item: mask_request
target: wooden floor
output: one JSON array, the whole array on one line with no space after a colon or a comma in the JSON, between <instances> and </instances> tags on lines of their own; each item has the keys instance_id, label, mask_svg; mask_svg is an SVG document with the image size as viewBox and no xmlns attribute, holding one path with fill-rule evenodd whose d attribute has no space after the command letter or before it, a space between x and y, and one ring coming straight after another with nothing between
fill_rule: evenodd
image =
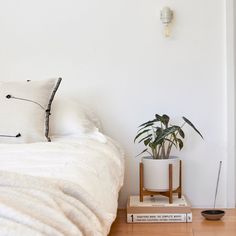
<instances>
[{"instance_id":1,"label":"wooden floor","mask_svg":"<svg viewBox=\"0 0 236 236\"><path fill-rule=\"evenodd\" d=\"M125 210L119 210L117 218L113 224L109 236L236 236L236 209L227 209L225 215L222 220L218 221L208 221L203 218L200 213L202 211L199 209L193 209L193 223L153 223L145 224L147 223L137 224L126 224L126 215Z\"/></svg>"}]
</instances>

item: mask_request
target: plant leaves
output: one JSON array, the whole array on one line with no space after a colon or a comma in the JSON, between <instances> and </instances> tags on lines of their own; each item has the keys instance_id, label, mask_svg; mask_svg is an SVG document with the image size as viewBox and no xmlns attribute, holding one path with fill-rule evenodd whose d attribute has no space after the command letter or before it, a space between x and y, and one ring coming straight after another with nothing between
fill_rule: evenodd
<instances>
[{"instance_id":1,"label":"plant leaves","mask_svg":"<svg viewBox=\"0 0 236 236\"><path fill-rule=\"evenodd\" d=\"M185 122L189 125L200 135L202 139L204 139L202 135L197 129L186 117L182 117Z\"/></svg>"},{"instance_id":2,"label":"plant leaves","mask_svg":"<svg viewBox=\"0 0 236 236\"><path fill-rule=\"evenodd\" d=\"M175 133L172 133L171 135L173 138L176 144L178 144L178 141Z\"/></svg>"},{"instance_id":3,"label":"plant leaves","mask_svg":"<svg viewBox=\"0 0 236 236\"><path fill-rule=\"evenodd\" d=\"M165 114L163 114L161 118L161 121L165 126L167 129L169 121L170 120L169 116L168 116Z\"/></svg>"},{"instance_id":4,"label":"plant leaves","mask_svg":"<svg viewBox=\"0 0 236 236\"><path fill-rule=\"evenodd\" d=\"M164 138L156 138L153 142L154 145L155 143L155 146L162 145L164 141Z\"/></svg>"},{"instance_id":5,"label":"plant leaves","mask_svg":"<svg viewBox=\"0 0 236 236\"><path fill-rule=\"evenodd\" d=\"M166 137L165 141L169 141L171 143L176 147L176 144L171 140L167 138Z\"/></svg>"},{"instance_id":6,"label":"plant leaves","mask_svg":"<svg viewBox=\"0 0 236 236\"><path fill-rule=\"evenodd\" d=\"M141 135L150 131L150 129L145 129L147 130L144 130L136 135L135 140L134 138L134 143L137 139L137 137L138 139Z\"/></svg>"},{"instance_id":7,"label":"plant leaves","mask_svg":"<svg viewBox=\"0 0 236 236\"><path fill-rule=\"evenodd\" d=\"M163 129L162 136L161 134L159 138L158 136L155 140L155 143L157 143L162 140L164 140L164 137L165 139L168 135L172 134L178 130L178 127L177 126L174 126L167 128L164 130Z\"/></svg>"},{"instance_id":8,"label":"plant leaves","mask_svg":"<svg viewBox=\"0 0 236 236\"><path fill-rule=\"evenodd\" d=\"M144 126L148 124L152 124L152 126L154 122L158 120L155 119L153 120L151 120L144 123L138 126L139 127L140 127Z\"/></svg>"},{"instance_id":9,"label":"plant leaves","mask_svg":"<svg viewBox=\"0 0 236 236\"><path fill-rule=\"evenodd\" d=\"M164 132L165 131L161 128L160 128L156 130L156 137L153 143L155 143L156 146L162 144L164 140L164 137L162 137Z\"/></svg>"},{"instance_id":10,"label":"plant leaves","mask_svg":"<svg viewBox=\"0 0 236 236\"><path fill-rule=\"evenodd\" d=\"M140 140L139 141L138 143L140 143L146 139L152 136L152 134L150 134Z\"/></svg>"},{"instance_id":11,"label":"plant leaves","mask_svg":"<svg viewBox=\"0 0 236 236\"><path fill-rule=\"evenodd\" d=\"M151 124L147 124L139 129L137 132L138 133L142 130L148 127L153 126L153 123L149 123Z\"/></svg>"}]
</instances>

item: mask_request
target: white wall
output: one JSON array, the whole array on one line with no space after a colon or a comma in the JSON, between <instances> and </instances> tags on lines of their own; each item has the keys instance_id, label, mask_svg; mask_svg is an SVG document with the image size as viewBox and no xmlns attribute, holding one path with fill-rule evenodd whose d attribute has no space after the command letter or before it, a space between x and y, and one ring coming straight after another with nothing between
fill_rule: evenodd
<instances>
[{"instance_id":1,"label":"white wall","mask_svg":"<svg viewBox=\"0 0 236 236\"><path fill-rule=\"evenodd\" d=\"M101 119L106 133L120 142L126 152L126 173L125 184L120 196L120 207L124 206L128 194L138 193L138 166L139 160L133 157L143 148L133 144L133 138L140 123L149 119L156 113L166 113L178 120L184 115L194 122L204 135L205 141L201 140L193 131L187 130L186 148L180 154L184 161L184 191L194 206L212 206L213 202L219 160L223 160L224 168L219 190L218 206L226 206L226 146L226 104L225 49L224 0L158 0L85 0L43 0L39 1L25 0L0 0L0 80L7 80L31 78L36 79L59 76L64 78L60 93L72 93L95 110ZM162 34L162 26L160 22L160 9L167 4L175 11L175 20L171 39L165 39Z\"/></svg>"},{"instance_id":2,"label":"white wall","mask_svg":"<svg viewBox=\"0 0 236 236\"><path fill-rule=\"evenodd\" d=\"M235 150L236 145L235 134L236 134L235 123L236 119L235 118L235 75L235 55L236 57L235 50L236 41L235 32L235 24L236 20L235 16L236 10L236 6L234 0L227 0L226 3L226 18L225 16L226 24L226 63L227 97L227 156L227 193L228 191L227 198L227 205L231 207L236 207L236 162L235 158L236 148Z\"/></svg>"}]
</instances>

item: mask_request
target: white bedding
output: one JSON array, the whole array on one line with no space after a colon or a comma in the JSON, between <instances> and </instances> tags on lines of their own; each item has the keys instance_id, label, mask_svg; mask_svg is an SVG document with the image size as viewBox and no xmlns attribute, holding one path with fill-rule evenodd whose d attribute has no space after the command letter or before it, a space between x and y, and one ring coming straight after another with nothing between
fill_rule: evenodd
<instances>
[{"instance_id":1,"label":"white bedding","mask_svg":"<svg viewBox=\"0 0 236 236\"><path fill-rule=\"evenodd\" d=\"M105 138L103 142L92 138L87 137L79 138L68 137L64 138L54 138L51 143L11 144L0 144L0 235L100 235L104 235L108 234L111 224L116 216L118 193L123 183L124 167L123 153L117 145L109 138ZM62 225L57 222L64 222Z\"/></svg>"}]
</instances>

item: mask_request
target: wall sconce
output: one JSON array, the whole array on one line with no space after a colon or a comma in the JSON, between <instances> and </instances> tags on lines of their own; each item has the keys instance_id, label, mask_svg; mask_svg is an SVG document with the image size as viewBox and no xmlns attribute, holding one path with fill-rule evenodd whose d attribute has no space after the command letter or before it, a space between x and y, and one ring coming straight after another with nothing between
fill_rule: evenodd
<instances>
[{"instance_id":1,"label":"wall sconce","mask_svg":"<svg viewBox=\"0 0 236 236\"><path fill-rule=\"evenodd\" d=\"M164 25L164 33L165 37L170 37L170 29L169 24L172 22L173 18L173 11L168 7L164 7L161 11L161 17L160 17L162 22Z\"/></svg>"}]
</instances>

